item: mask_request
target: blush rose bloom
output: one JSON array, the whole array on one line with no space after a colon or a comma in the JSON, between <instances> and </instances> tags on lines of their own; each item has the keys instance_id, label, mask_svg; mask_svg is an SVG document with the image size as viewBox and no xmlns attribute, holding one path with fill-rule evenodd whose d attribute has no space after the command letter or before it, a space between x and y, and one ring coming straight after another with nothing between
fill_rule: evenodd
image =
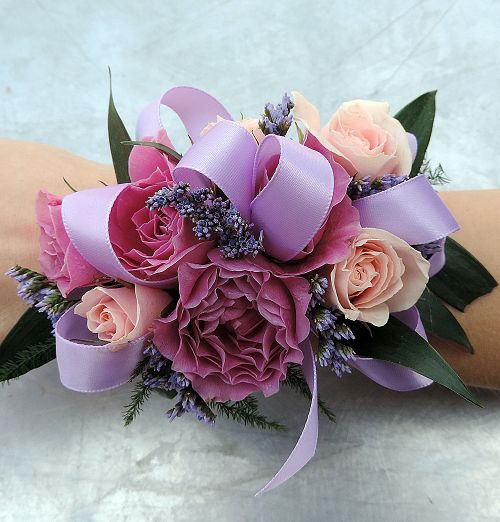
<instances>
[{"instance_id":1,"label":"blush rose bloom","mask_svg":"<svg viewBox=\"0 0 500 522\"><path fill-rule=\"evenodd\" d=\"M110 343L122 344L136 339L146 334L151 327L154 320L158 318L162 310L171 303L172 298L167 292L157 289L136 285L134 289L130 288L111 288L97 287L84 294L81 301L74 309L75 314L87 318L87 327L91 332L96 334L100 340Z\"/></svg>"},{"instance_id":2,"label":"blush rose bloom","mask_svg":"<svg viewBox=\"0 0 500 522\"><path fill-rule=\"evenodd\" d=\"M328 305L336 307L350 320L361 320L377 326L382 326L387 323L390 313L406 310L415 304L423 292L428 281L429 263L421 254L395 235L381 229L364 228L353 244L351 254L345 261L334 266L330 276L331 283L328 288L326 296Z\"/></svg>"},{"instance_id":3,"label":"blush rose bloom","mask_svg":"<svg viewBox=\"0 0 500 522\"><path fill-rule=\"evenodd\" d=\"M39 191L35 204L36 220L41 230L40 243L41 252L39 258L39 262L42 272L47 278L56 283L63 296L67 296L72 290L90 285L103 276L80 255L68 237L63 222L61 211L62 199L46 191Z\"/></svg>"},{"instance_id":4,"label":"blush rose bloom","mask_svg":"<svg viewBox=\"0 0 500 522\"><path fill-rule=\"evenodd\" d=\"M145 204L147 198L163 187L172 183L172 179L168 170L164 172L157 170L149 178L132 183L119 194L110 213L109 234L114 251L124 268L139 279L159 282L163 288L175 287L177 283L177 272L180 265L187 262L202 263L207 260L207 252L212 246L211 241L198 241L192 230L192 222L188 219L183 219L177 211L171 207L150 211Z\"/></svg>"},{"instance_id":5,"label":"blush rose bloom","mask_svg":"<svg viewBox=\"0 0 500 522\"><path fill-rule=\"evenodd\" d=\"M333 152L336 160L344 166L350 176L358 178L366 177L375 178L390 174L397 176L404 176L410 173L413 159L409 140L411 139L399 121L389 115L389 103L364 100L356 100L343 103L336 113L332 116L325 126L321 129L318 109L299 93L293 92L295 106L294 111L294 118L304 124L307 130L311 133L329 150Z\"/></svg>"},{"instance_id":6,"label":"blush rose bloom","mask_svg":"<svg viewBox=\"0 0 500 522\"><path fill-rule=\"evenodd\" d=\"M214 399L220 401L241 400L253 392L262 391L266 397L278 392L280 383L286 376L288 363L302 363L303 355L298 345L309 336L310 327L306 312L310 299L309 284L305 278L274 273L276 267L262 256L250 259L225 260L216 249L209 253L210 263L202 265L187 263L179 267L179 286L180 298L176 308L167 318L155 320L153 341L161 353L172 361L173 369L181 372L191 380L193 388L205 399Z\"/></svg>"}]
</instances>

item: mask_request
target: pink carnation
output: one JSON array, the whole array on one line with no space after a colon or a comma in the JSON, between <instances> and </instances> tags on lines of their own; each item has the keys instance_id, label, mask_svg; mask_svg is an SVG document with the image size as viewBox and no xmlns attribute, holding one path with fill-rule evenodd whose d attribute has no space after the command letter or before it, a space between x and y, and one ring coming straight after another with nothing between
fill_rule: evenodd
<instances>
[{"instance_id":1,"label":"pink carnation","mask_svg":"<svg viewBox=\"0 0 500 522\"><path fill-rule=\"evenodd\" d=\"M117 198L110 215L110 223L109 230L111 243L117 256L125 269L138 278L149 281L159 281L166 289L177 285L177 270L182 263L202 263L207 261L207 252L212 246L211 242L198 240L192 231L192 222L188 219L183 219L175 209L168 207L164 209L151 211L145 205L147 198L166 185L173 182L169 171L161 172L157 170L146 179L136 181L123 190Z\"/></svg>"},{"instance_id":2,"label":"pink carnation","mask_svg":"<svg viewBox=\"0 0 500 522\"><path fill-rule=\"evenodd\" d=\"M40 244L41 250L39 261L42 273L49 279L56 283L63 296L67 296L74 289L91 285L102 275L81 256L71 242L64 227L61 211L62 198L45 191L39 191L36 202L36 220L41 229Z\"/></svg>"},{"instance_id":3,"label":"pink carnation","mask_svg":"<svg viewBox=\"0 0 500 522\"><path fill-rule=\"evenodd\" d=\"M173 361L173 369L182 372L191 380L193 387L203 398L221 401L232 400L241 400L253 392L261 390L266 397L277 392L281 381L286 377L288 363L301 363L303 356L298 345L308 337L310 328L306 312L310 300L309 285L306 279L276 273L274 265L261 256L254 259L225 260L216 249L209 253L210 263L202 265L190 263L181 265L179 269L179 284L180 298L176 308L167 318L156 320L153 327L155 344L164 356Z\"/></svg>"}]
</instances>

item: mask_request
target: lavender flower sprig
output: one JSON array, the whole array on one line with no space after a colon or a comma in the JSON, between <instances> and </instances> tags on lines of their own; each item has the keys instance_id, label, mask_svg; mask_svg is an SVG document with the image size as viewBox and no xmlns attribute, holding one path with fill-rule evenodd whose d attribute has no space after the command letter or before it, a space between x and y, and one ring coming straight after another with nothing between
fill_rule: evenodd
<instances>
[{"instance_id":1,"label":"lavender flower sprig","mask_svg":"<svg viewBox=\"0 0 500 522\"><path fill-rule=\"evenodd\" d=\"M270 103L266 103L263 116L259 122L259 127L265 135L272 134L283 136L285 136L291 126L293 118L290 111L293 109L294 105L292 101L285 92L281 102L275 106Z\"/></svg>"},{"instance_id":2,"label":"lavender flower sprig","mask_svg":"<svg viewBox=\"0 0 500 522\"><path fill-rule=\"evenodd\" d=\"M218 245L223 256L227 258L233 259L248 255L256 256L264 251L262 231L257 238L253 233L253 225L243 218L229 200L217 197L212 189L206 188L191 190L189 184L182 182L170 188L164 187L147 199L146 206L151 210L156 210L169 206L175 208L183 218L190 218L194 225L193 230L199 240L209 240L218 235Z\"/></svg>"},{"instance_id":3,"label":"lavender flower sprig","mask_svg":"<svg viewBox=\"0 0 500 522\"><path fill-rule=\"evenodd\" d=\"M169 421L181 416L185 413L193 413L199 421L211 424L215 423L215 415L201 398L191 387L191 382L182 373L171 370L171 363L155 348L153 344L149 344L144 351L145 358L142 373L143 385L147 388L166 392L172 394L176 402L173 408L167 412L167 417Z\"/></svg>"},{"instance_id":4,"label":"lavender flower sprig","mask_svg":"<svg viewBox=\"0 0 500 522\"><path fill-rule=\"evenodd\" d=\"M6 272L6 276L10 277L18 282L18 295L24 300L26 304L35 308L40 312L44 312L54 325L63 314L73 303L64 298L56 285L50 281L43 275L32 270L16 265Z\"/></svg>"},{"instance_id":5,"label":"lavender flower sprig","mask_svg":"<svg viewBox=\"0 0 500 522\"><path fill-rule=\"evenodd\" d=\"M372 195L382 192L399 184L409 179L408 176L400 176L386 175L384 176L372 179L368 176L360 179L353 179L348 186L347 193L349 197L353 200Z\"/></svg>"},{"instance_id":6,"label":"lavender flower sprig","mask_svg":"<svg viewBox=\"0 0 500 522\"><path fill-rule=\"evenodd\" d=\"M328 286L327 279L316 274L314 277L310 278L310 291L312 296L308 312L308 316L311 322L311 328L318 338L318 351L317 358L320 365L324 367L330 367L336 374L339 378L345 373L351 373L351 368L347 362L353 358L355 354L351 347L346 344L355 339L353 332L346 323L344 317L340 311L326 307L324 303L324 295Z\"/></svg>"}]
</instances>

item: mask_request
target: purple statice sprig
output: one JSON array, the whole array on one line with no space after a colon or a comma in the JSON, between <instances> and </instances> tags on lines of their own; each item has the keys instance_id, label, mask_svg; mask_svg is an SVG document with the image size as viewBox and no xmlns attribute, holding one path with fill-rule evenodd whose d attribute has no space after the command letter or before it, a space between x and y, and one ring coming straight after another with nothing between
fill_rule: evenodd
<instances>
[{"instance_id":1,"label":"purple statice sprig","mask_svg":"<svg viewBox=\"0 0 500 522\"><path fill-rule=\"evenodd\" d=\"M311 324L311 329L318 339L317 360L321 366L331 368L339 378L346 373L351 373L351 368L349 365L349 360L353 359L355 354L349 343L355 339L353 332L346 322L345 318L340 311L330 308L325 305L324 295L328 287L328 283L327 279L316 274L309 279L310 285L311 300L307 314Z\"/></svg>"},{"instance_id":2,"label":"purple statice sprig","mask_svg":"<svg viewBox=\"0 0 500 522\"><path fill-rule=\"evenodd\" d=\"M24 301L28 305L47 315L54 325L63 314L73 303L63 297L56 284L50 281L44 275L29 269L16 265L4 274L15 280L18 284L17 293Z\"/></svg>"},{"instance_id":3,"label":"purple statice sprig","mask_svg":"<svg viewBox=\"0 0 500 522\"><path fill-rule=\"evenodd\" d=\"M443 249L443 241L444 240L440 239L427 243L415 245L412 245L414 249L418 250L422 255L425 259L429 260L433 255L439 252Z\"/></svg>"},{"instance_id":4,"label":"purple statice sprig","mask_svg":"<svg viewBox=\"0 0 500 522\"><path fill-rule=\"evenodd\" d=\"M293 119L291 112L294 106L292 101L289 96L285 93L281 102L275 106L270 103L266 103L262 117L259 121L259 127L265 135L272 134L282 136L286 135L292 123Z\"/></svg>"},{"instance_id":5,"label":"purple statice sprig","mask_svg":"<svg viewBox=\"0 0 500 522\"><path fill-rule=\"evenodd\" d=\"M189 218L194 225L193 231L199 240L210 240L218 236L218 247L225 258L233 259L248 255L256 256L260 253L264 252L262 231L256 238L253 232L254 225L243 218L229 200L216 195L212 188L203 188L191 190L189 184L182 182L171 187L164 187L147 199L146 206L151 210L158 210L168 206L175 208L183 218Z\"/></svg>"},{"instance_id":6,"label":"purple statice sprig","mask_svg":"<svg viewBox=\"0 0 500 522\"><path fill-rule=\"evenodd\" d=\"M402 176L384 175L384 176L372 179L368 176L358 179L353 179L350 183L347 190L347 194L353 201L361 198L379 193L391 188L409 179L409 176Z\"/></svg>"},{"instance_id":7,"label":"purple statice sprig","mask_svg":"<svg viewBox=\"0 0 500 522\"><path fill-rule=\"evenodd\" d=\"M162 355L151 342L146 347L143 353L144 357L133 372L131 381L139 376L140 379L136 385L131 400L124 411L123 416L126 426L130 424L142 410L143 405L153 390L176 401L173 407L166 412L167 419L171 421L187 413L191 413L200 421L210 424L214 423L216 416L201 397L192 389L190 381L183 374L172 369L171 362Z\"/></svg>"},{"instance_id":8,"label":"purple statice sprig","mask_svg":"<svg viewBox=\"0 0 500 522\"><path fill-rule=\"evenodd\" d=\"M192 413L197 420L209 424L213 424L218 416L223 416L247 425L264 429L281 430L285 429L284 425L269 419L258 410L258 401L256 397L250 395L239 401L230 401L220 402L213 400L205 401L192 387L190 380L182 373L172 369L172 362L163 356L151 342L143 352L144 356L132 374L131 381L139 377L130 402L123 414L125 425L130 424L142 410L143 405L154 390L167 398L176 401L173 407L166 412L167 419L171 421L182 416L186 413Z\"/></svg>"}]
</instances>

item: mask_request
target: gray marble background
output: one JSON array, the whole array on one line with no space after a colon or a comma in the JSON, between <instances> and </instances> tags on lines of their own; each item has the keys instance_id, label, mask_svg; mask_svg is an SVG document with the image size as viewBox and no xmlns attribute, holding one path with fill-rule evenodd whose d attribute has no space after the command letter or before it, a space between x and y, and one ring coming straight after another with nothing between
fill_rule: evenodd
<instances>
[{"instance_id":1,"label":"gray marble background","mask_svg":"<svg viewBox=\"0 0 500 522\"><path fill-rule=\"evenodd\" d=\"M97 161L109 162L106 133L107 65L113 69L115 102L131 130L138 110L150 99L174 84L192 84L217 95L234 114L258 115L265 100L277 101L285 90L298 89L316 103L326 118L341 101L358 97L388 100L395 111L426 90L438 89L438 116L429 156L442 163L452 181L448 188L499 187L500 41L500 3L495 1L369 1L264 2L259 0L229 1L56 1L0 0L0 136L50 143ZM264 402L266 412L287 422L290 430L284 434L261 433L223 420L211 429L188 418L167 425L161 416L168 406L159 399L151 400L142 416L126 430L121 425L120 407L129 401L129 388L98 395L81 395L62 389L53 363L0 390L0 520L5 521L270 521L500 521L500 393L479 391L485 409L475 408L438 386L408 395L387 391L356 374L339 381L329 372L320 372L321 390L338 414L337 424L322 422L317 457L296 478L274 492L257 499L252 496L280 466L294 444L307 410L307 402L287 392ZM179 123L173 120L174 138L185 144Z\"/></svg>"}]
</instances>

